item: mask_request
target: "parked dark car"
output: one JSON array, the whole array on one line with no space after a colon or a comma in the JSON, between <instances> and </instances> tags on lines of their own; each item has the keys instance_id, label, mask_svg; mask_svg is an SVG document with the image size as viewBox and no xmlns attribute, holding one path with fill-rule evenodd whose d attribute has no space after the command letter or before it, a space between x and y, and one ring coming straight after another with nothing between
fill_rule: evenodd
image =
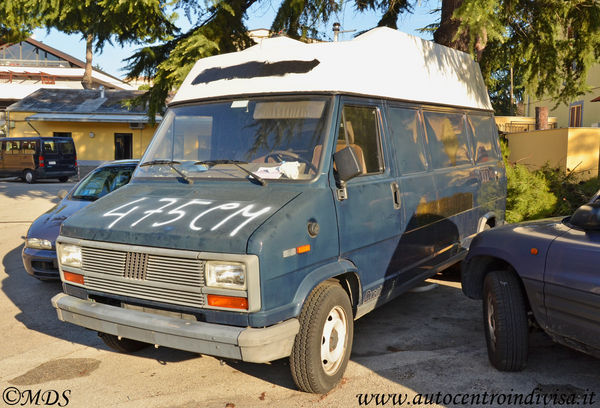
<instances>
[{"instance_id":1,"label":"parked dark car","mask_svg":"<svg viewBox=\"0 0 600 408\"><path fill-rule=\"evenodd\" d=\"M83 179L68 193L61 200L57 205L34 221L28 231L24 248L22 252L23 263L27 272L38 279L60 279L55 248L55 241L59 234L61 224L68 217L85 206L128 183L139 160L122 160L107 163L96 168Z\"/></svg>"},{"instance_id":2,"label":"parked dark car","mask_svg":"<svg viewBox=\"0 0 600 408\"><path fill-rule=\"evenodd\" d=\"M571 217L550 219L503 226L481 233L472 241L469 252L463 264L462 282L463 292L470 298L483 300L483 319L489 359L496 368L503 371L518 371L525 367L527 359L529 325L534 324L540 327L557 342L600 358L600 199L598 193L589 203L578 208Z\"/></svg>"},{"instance_id":3,"label":"parked dark car","mask_svg":"<svg viewBox=\"0 0 600 408\"><path fill-rule=\"evenodd\" d=\"M66 182L68 178L77 174L77 159L74 141L69 137L11 137L9 138L0 138L0 177L7 177L16 176L28 183L33 183L38 179L56 178L61 182Z\"/></svg>"}]
</instances>

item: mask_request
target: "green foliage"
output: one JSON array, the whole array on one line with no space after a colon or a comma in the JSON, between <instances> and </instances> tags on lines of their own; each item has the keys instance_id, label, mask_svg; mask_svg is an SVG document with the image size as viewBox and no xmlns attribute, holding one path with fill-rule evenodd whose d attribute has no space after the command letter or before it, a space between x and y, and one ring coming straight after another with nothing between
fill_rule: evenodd
<instances>
[{"instance_id":1,"label":"green foliage","mask_svg":"<svg viewBox=\"0 0 600 408\"><path fill-rule=\"evenodd\" d=\"M507 159L509 154L506 142L501 143L507 174L507 186L506 221L511 223L554 216L563 216L571 214L581 205L587 202L600 188L600 178L595 178L579 183L574 173L564 174L561 170L545 166L541 170L531 171L522 165L509 163Z\"/></svg>"},{"instance_id":2,"label":"green foliage","mask_svg":"<svg viewBox=\"0 0 600 408\"><path fill-rule=\"evenodd\" d=\"M0 1L0 45L6 43L12 43L20 41L29 37L34 28L40 27L41 23L38 17L35 13L35 8L36 2L32 0L28 1L5 1Z\"/></svg>"},{"instance_id":3,"label":"green foliage","mask_svg":"<svg viewBox=\"0 0 600 408\"><path fill-rule=\"evenodd\" d=\"M552 215L555 206L557 202L557 198L550 190L548 186L548 182L543 173L529 171L525 166L518 164L509 164L506 167L507 179L506 221L512 223L526 220L542 218Z\"/></svg>"},{"instance_id":4,"label":"green foliage","mask_svg":"<svg viewBox=\"0 0 600 408\"><path fill-rule=\"evenodd\" d=\"M505 71L511 64L519 75L521 84L530 92L538 97L547 96L553 97L557 104L563 103L567 104L576 97L589 91L586 81L587 73L591 65L599 61L600 53L600 3L595 0L464 0L461 7L453 15L462 22L459 31L469 35L473 55L476 43L485 37L488 41L479 60L484 75L490 88L494 89L494 73Z\"/></svg>"},{"instance_id":5,"label":"green foliage","mask_svg":"<svg viewBox=\"0 0 600 408\"><path fill-rule=\"evenodd\" d=\"M93 33L96 51L101 51L106 43L116 42L121 45L132 42L141 43L166 39L178 30L173 23L173 17L166 14L167 0L36 0L35 13L46 27L54 28L69 34L81 34L83 39ZM32 0L14 0L12 1L27 3Z\"/></svg>"}]
</instances>

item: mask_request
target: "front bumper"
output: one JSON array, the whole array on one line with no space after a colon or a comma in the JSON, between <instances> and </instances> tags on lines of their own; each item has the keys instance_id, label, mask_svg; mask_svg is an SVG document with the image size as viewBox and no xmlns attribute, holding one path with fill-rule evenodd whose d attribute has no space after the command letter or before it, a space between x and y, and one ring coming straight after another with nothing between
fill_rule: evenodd
<instances>
[{"instance_id":1,"label":"front bumper","mask_svg":"<svg viewBox=\"0 0 600 408\"><path fill-rule=\"evenodd\" d=\"M152 344L209 355L258 363L263 363L289 356L296 336L299 330L299 321L294 318L266 328L247 328L186 320L107 305L77 298L61 293L52 298L52 305L56 308L59 320L71 323L97 331Z\"/></svg>"},{"instance_id":2,"label":"front bumper","mask_svg":"<svg viewBox=\"0 0 600 408\"><path fill-rule=\"evenodd\" d=\"M47 250L30 248L24 247L22 253L22 258L23 264L27 273L39 279L58 280L60 278L57 260L57 255L55 250Z\"/></svg>"}]
</instances>

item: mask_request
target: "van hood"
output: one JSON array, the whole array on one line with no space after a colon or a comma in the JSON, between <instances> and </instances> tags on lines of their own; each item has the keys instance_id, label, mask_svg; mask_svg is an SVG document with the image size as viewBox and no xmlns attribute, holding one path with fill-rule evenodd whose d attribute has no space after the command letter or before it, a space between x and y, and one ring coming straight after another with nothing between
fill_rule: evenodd
<instances>
[{"instance_id":1,"label":"van hood","mask_svg":"<svg viewBox=\"0 0 600 408\"><path fill-rule=\"evenodd\" d=\"M248 238L265 221L289 202L300 194L296 191L283 190L277 185L260 186L252 184L242 186L237 182L195 184L191 185L170 182L147 182L131 183L104 197L68 218L62 225L61 235L72 238L146 246L211 252L234 253L246 253Z\"/></svg>"}]
</instances>

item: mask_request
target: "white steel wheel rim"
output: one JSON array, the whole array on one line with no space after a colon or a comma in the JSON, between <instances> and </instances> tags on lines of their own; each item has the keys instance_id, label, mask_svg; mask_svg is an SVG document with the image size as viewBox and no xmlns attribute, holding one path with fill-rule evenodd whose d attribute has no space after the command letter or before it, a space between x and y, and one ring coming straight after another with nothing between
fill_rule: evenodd
<instances>
[{"instance_id":1,"label":"white steel wheel rim","mask_svg":"<svg viewBox=\"0 0 600 408\"><path fill-rule=\"evenodd\" d=\"M487 300L487 326L491 344L495 347L496 339L496 322L494 314L494 306L492 297L488 295Z\"/></svg>"},{"instance_id":2,"label":"white steel wheel rim","mask_svg":"<svg viewBox=\"0 0 600 408\"><path fill-rule=\"evenodd\" d=\"M335 306L329 313L324 324L321 340L321 361L324 372L328 375L333 375L339 368L344 358L346 347L346 340L348 327L346 315L343 309L339 306Z\"/></svg>"},{"instance_id":3,"label":"white steel wheel rim","mask_svg":"<svg viewBox=\"0 0 600 408\"><path fill-rule=\"evenodd\" d=\"M26 171L25 177L27 182L31 182L33 178L33 177L32 173L28 171L27 173Z\"/></svg>"}]
</instances>

